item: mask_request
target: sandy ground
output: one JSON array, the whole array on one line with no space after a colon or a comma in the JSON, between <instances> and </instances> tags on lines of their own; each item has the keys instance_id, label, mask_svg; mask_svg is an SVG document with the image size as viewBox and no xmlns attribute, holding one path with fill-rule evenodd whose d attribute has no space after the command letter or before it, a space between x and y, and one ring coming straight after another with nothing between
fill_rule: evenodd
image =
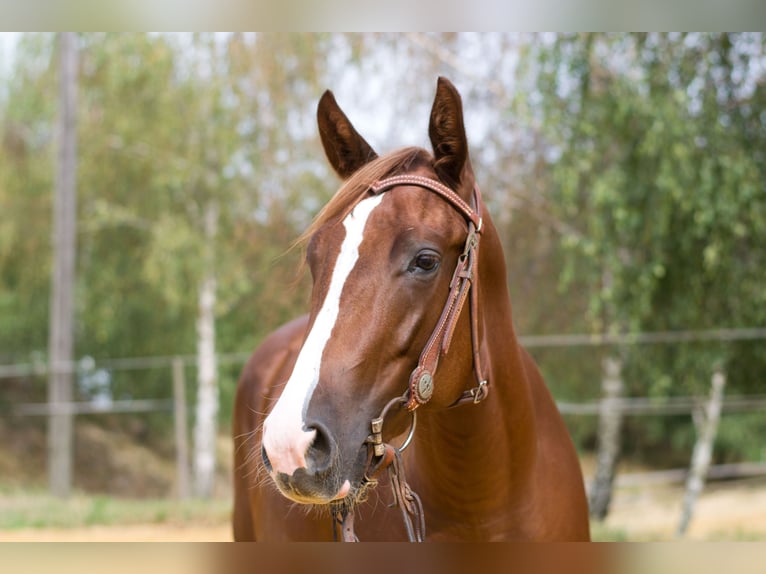
<instances>
[{"instance_id":1,"label":"sandy ground","mask_svg":"<svg viewBox=\"0 0 766 574\"><path fill-rule=\"evenodd\" d=\"M697 503L695 514L686 537L693 540L766 540L766 479L761 479L709 485ZM681 486L654 486L641 488L621 488L616 491L610 514L605 524L607 531L627 540L672 540L679 520L683 494ZM0 531L0 541L73 541L114 542L121 541L214 542L231 540L231 531L228 522L215 525L149 524L113 526L98 526L74 529L31 529Z\"/></svg>"},{"instance_id":2,"label":"sandy ground","mask_svg":"<svg viewBox=\"0 0 766 574\"><path fill-rule=\"evenodd\" d=\"M759 478L734 482L709 484L696 503L694 515L688 527L686 538L693 540L766 540L766 479ZM656 486L651 488L626 488L618 490L605 524L608 528L623 531L628 540L673 540L680 520L684 493L682 486Z\"/></svg>"},{"instance_id":3,"label":"sandy ground","mask_svg":"<svg viewBox=\"0 0 766 574\"><path fill-rule=\"evenodd\" d=\"M231 526L227 524L209 526L166 524L142 524L140 525L100 526L71 529L25 529L9 531L0 531L0 541L7 542L165 542L222 542L231 540Z\"/></svg>"}]
</instances>

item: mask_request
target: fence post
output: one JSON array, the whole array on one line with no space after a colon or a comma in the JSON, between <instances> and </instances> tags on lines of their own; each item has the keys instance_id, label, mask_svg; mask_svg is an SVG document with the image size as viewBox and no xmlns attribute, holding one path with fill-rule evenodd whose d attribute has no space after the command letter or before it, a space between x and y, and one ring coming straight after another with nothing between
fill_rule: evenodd
<instances>
[{"instance_id":1,"label":"fence post","mask_svg":"<svg viewBox=\"0 0 766 574\"><path fill-rule=\"evenodd\" d=\"M187 410L184 369L183 358L175 357L172 362L174 409L174 422L176 454L177 498L182 499L189 498L190 490L189 465L189 454L187 432Z\"/></svg>"},{"instance_id":2,"label":"fence post","mask_svg":"<svg viewBox=\"0 0 766 574\"><path fill-rule=\"evenodd\" d=\"M712 457L712 450L719 422L726 378L721 369L717 368L712 376L710 397L701 416L695 418L695 427L697 431L697 440L693 451L690 469L686 484L686 490L682 506L681 517L676 533L676 537L680 538L685 535L692 517L696 500L703 490Z\"/></svg>"},{"instance_id":3,"label":"fence post","mask_svg":"<svg viewBox=\"0 0 766 574\"><path fill-rule=\"evenodd\" d=\"M621 407L621 398L623 391L623 383L621 375L622 365L621 360L614 358L605 358L602 364L603 375L602 384L602 398L599 405L599 420L597 466L589 497L590 516L602 521L607 516L611 500L615 469L620 450L620 432L623 414Z\"/></svg>"}]
</instances>

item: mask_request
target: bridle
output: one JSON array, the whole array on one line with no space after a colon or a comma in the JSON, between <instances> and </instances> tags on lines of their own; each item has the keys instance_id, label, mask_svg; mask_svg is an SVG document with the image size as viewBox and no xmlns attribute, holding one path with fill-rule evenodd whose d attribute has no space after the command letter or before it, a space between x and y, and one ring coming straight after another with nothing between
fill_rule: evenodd
<instances>
[{"instance_id":1,"label":"bridle","mask_svg":"<svg viewBox=\"0 0 766 574\"><path fill-rule=\"evenodd\" d=\"M425 524L420 497L407 485L400 453L410 444L416 425L416 409L430 400L434 390L434 377L441 355L448 353L454 332L466 299L470 298L470 323L474 374L476 386L463 392L449 408L468 403L477 404L488 396L488 381L483 375L480 356L478 317L478 290L476 286L479 242L483 229L481 214L481 195L478 185L473 185L473 207L447 186L430 178L414 175L398 175L379 180L368 188L371 194L378 195L398 186L406 185L419 187L435 193L459 212L468 223L468 231L463 250L458 259L450 284L450 290L440 317L419 358L418 364L410 375L408 388L404 395L391 400L384 408L379 417L371 421L371 433L365 441L369 449L368 461L365 479L369 482L375 482L382 471L388 469L394 496L394 505L400 508L410 541L422 541L425 536ZM392 407L397 405L404 406L413 415L409 435L399 448L382 442L382 427L386 416ZM335 526L339 527L342 541L357 541L353 524L354 516L352 511L342 511L335 514L334 532L337 538Z\"/></svg>"},{"instance_id":2,"label":"bridle","mask_svg":"<svg viewBox=\"0 0 766 574\"><path fill-rule=\"evenodd\" d=\"M468 225L468 232L463 251L459 257L450 284L450 291L439 320L420 356L417 367L413 371L409 380L409 392L406 408L411 411L428 402L433 394L434 386L434 375L441 355L448 353L454 331L466 298L470 295L471 331L473 358L473 368L477 386L463 393L452 406L470 402L478 403L487 396L487 381L482 375L478 334L478 291L474 286L476 282L479 240L483 231L483 223L480 213L481 197L478 185L473 187L473 201L475 208L466 203L457 193L438 181L421 176L411 175L400 175L387 178L377 182L370 187L371 194L378 195L400 185L416 186L430 191L443 198L465 218Z\"/></svg>"}]
</instances>

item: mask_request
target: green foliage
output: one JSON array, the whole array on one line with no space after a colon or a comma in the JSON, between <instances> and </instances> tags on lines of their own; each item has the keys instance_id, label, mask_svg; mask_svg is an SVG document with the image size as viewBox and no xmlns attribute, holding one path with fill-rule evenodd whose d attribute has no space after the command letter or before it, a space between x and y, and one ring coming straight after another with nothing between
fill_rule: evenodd
<instances>
[{"instance_id":1,"label":"green foliage","mask_svg":"<svg viewBox=\"0 0 766 574\"><path fill-rule=\"evenodd\" d=\"M593 332L654 331L761 326L766 320L766 288L762 280L766 257L766 201L763 158L766 140L762 127L765 87L763 75L748 64L752 58L764 58L764 39L759 35L666 34L634 35L591 34L563 36L538 51L538 95L542 103L542 131L547 141L548 202L556 218L566 221L574 231L561 237L561 289L581 298L586 320L580 327ZM747 361L748 375L742 373L742 353L753 353L754 344L692 344L658 348L632 347L618 350L625 360L625 377L632 395L706 394L713 366L722 363L729 375L728 393L754 392L754 381L765 376L762 360ZM645 440L645 447L687 447L693 439L687 419L681 424L667 418L641 422L641 428L633 428L628 441ZM743 451L729 441L725 447Z\"/></svg>"},{"instance_id":2,"label":"green foliage","mask_svg":"<svg viewBox=\"0 0 766 574\"><path fill-rule=\"evenodd\" d=\"M297 313L305 298L305 289L290 289L292 274L273 270L275 262L297 235L312 214L302 215L302 203L318 195L317 206L327 197L325 178L280 173L271 163L301 160L309 154L304 143L316 144L315 134L292 133L285 126L288 111L297 108L296 99L316 82L321 69L323 37L209 35L84 34L80 36L79 119L77 349L93 356L132 356L188 353L194 350L197 287L205 267L204 253L212 251L219 288L220 351L245 351L281 321ZM53 171L56 74L52 35L24 36L3 115L4 152L0 158L0 193L6 215L0 222L0 261L2 265L0 343L4 356L23 361L25 352L46 350L47 293L50 270L50 207ZM203 234L203 212L209 201L221 205L214 245ZM290 142L295 151L289 159L277 153ZM270 289L266 301L257 294L264 289ZM282 50L282 59L272 58L275 50Z\"/></svg>"},{"instance_id":3,"label":"green foliage","mask_svg":"<svg viewBox=\"0 0 766 574\"><path fill-rule=\"evenodd\" d=\"M132 357L192 354L196 348L197 288L204 274L212 269L217 281L217 348L219 352L248 352L267 332L304 311L307 282L296 280L299 252L282 255L328 196L327 169L305 164L319 149L315 132L291 127L288 115L314 97L323 65L323 37L212 35L82 34L79 38L78 213L76 315L76 356ZM55 152L54 138L57 70L53 35L25 35L17 50L19 54L2 108L0 168L0 270L0 358L3 363L25 362L46 354L50 268L50 218ZM114 399L170 396L169 369L109 371L111 392ZM221 366L222 427L227 422L240 366ZM172 421L165 415L144 417L155 433L166 434ZM205 232L204 212L211 203L219 208L214 235ZM292 164L311 168L311 174L291 168ZM160 444L144 432L138 438ZM189 398L194 397L194 383L189 383Z\"/></svg>"},{"instance_id":4,"label":"green foliage","mask_svg":"<svg viewBox=\"0 0 766 574\"><path fill-rule=\"evenodd\" d=\"M308 279L298 274L302 253L288 249L338 184L326 167L315 131L313 106L324 88L350 85L396 146L423 139L434 76L443 72L456 78L464 97L474 166L506 251L515 319L521 334L646 331L766 325L766 195L764 41L762 34L599 34L520 37L512 35L158 34L86 34L80 35L76 354L103 357L191 354L195 352L198 285L207 272L217 277L216 342L218 352L249 352L271 329L306 310ZM54 173L57 62L52 34L24 34L0 106L0 361L23 362L46 355L50 266L51 193ZM532 349L558 399L574 402L598 398L601 360L606 353L622 354L631 395L705 394L713 364L723 364L729 376L728 394L758 393L766 372L762 341L725 344L694 343L662 347ZM630 421L627 442L637 449L676 448L686 456L693 434L687 417ZM115 395L167 397L170 389L167 370L112 372ZM758 455L740 439L749 432L765 432L751 416L721 423L723 457ZM220 366L222 417L226 424L239 366ZM594 419L567 418L580 448L593 445ZM205 230L205 212L216 209L216 230Z\"/></svg>"},{"instance_id":5,"label":"green foliage","mask_svg":"<svg viewBox=\"0 0 766 574\"><path fill-rule=\"evenodd\" d=\"M607 526L603 521L593 521L590 526L591 530L591 539L595 542L628 542L630 539L626 531L620 528Z\"/></svg>"},{"instance_id":6,"label":"green foliage","mask_svg":"<svg viewBox=\"0 0 766 574\"><path fill-rule=\"evenodd\" d=\"M44 348L47 344L47 308L50 274L50 224L51 218L50 191L53 184L53 172L50 166L50 143L53 136L53 100L44 96L53 89L53 80L47 72L50 38L40 35L26 35L19 45L19 57L13 79L7 93L4 109L0 111L0 202L2 212L0 219L0 318L0 357L7 359L29 351Z\"/></svg>"}]
</instances>

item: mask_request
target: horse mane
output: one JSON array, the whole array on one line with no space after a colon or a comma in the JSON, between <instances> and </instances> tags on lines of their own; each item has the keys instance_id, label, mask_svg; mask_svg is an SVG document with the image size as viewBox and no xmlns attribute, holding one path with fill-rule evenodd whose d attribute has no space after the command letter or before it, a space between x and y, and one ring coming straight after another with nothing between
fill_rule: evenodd
<instances>
[{"instance_id":1,"label":"horse mane","mask_svg":"<svg viewBox=\"0 0 766 574\"><path fill-rule=\"evenodd\" d=\"M379 180L406 172L425 165L433 166L434 158L428 151L419 147L404 147L370 161L359 169L348 179L344 183L327 204L323 207L309 226L296 241L294 246L305 246L313 235L322 227L330 221L342 220L356 205L369 190L371 185Z\"/></svg>"}]
</instances>

